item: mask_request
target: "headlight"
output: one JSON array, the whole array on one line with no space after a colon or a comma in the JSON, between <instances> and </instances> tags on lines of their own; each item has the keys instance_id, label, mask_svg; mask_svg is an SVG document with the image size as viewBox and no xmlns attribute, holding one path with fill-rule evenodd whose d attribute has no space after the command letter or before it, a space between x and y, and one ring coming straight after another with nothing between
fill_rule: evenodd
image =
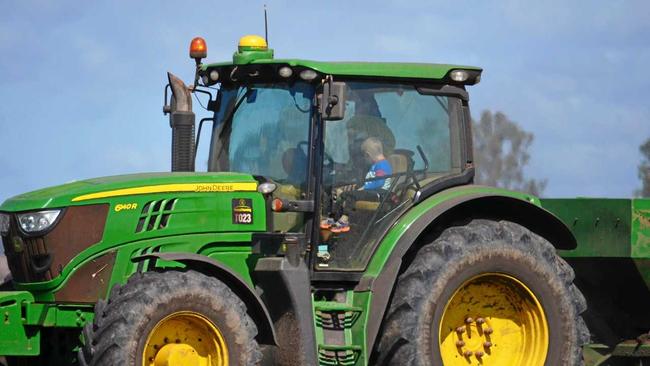
<instances>
[{"instance_id":1,"label":"headlight","mask_svg":"<svg viewBox=\"0 0 650 366\"><path fill-rule=\"evenodd\" d=\"M40 232L49 229L53 224L55 222L61 211L59 210L47 210L49 211L44 211L27 213L18 215L18 221L23 231L27 233L31 233Z\"/></svg>"},{"instance_id":2,"label":"headlight","mask_svg":"<svg viewBox=\"0 0 650 366\"><path fill-rule=\"evenodd\" d=\"M277 188L276 184L268 182L264 182L266 183L261 183L258 187L258 191L264 194L269 194L273 192Z\"/></svg>"},{"instance_id":3,"label":"headlight","mask_svg":"<svg viewBox=\"0 0 650 366\"><path fill-rule=\"evenodd\" d=\"M0 213L0 235L4 236L8 234L10 226L10 217L9 215Z\"/></svg>"}]
</instances>

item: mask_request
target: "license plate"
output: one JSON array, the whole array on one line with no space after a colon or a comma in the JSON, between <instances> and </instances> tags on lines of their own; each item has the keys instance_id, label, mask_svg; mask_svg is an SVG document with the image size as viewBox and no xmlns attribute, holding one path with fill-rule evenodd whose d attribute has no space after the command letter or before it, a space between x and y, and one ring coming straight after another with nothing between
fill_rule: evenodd
<instances>
[{"instance_id":1,"label":"license plate","mask_svg":"<svg viewBox=\"0 0 650 366\"><path fill-rule=\"evenodd\" d=\"M252 199L242 198L236 198L232 200L232 206L233 224L253 224L253 218Z\"/></svg>"}]
</instances>

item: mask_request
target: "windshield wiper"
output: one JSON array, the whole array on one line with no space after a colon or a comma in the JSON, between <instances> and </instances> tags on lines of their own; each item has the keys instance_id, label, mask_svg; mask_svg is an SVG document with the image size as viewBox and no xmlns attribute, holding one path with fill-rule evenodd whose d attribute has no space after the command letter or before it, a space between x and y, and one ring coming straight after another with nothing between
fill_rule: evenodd
<instances>
[{"instance_id":1,"label":"windshield wiper","mask_svg":"<svg viewBox=\"0 0 650 366\"><path fill-rule=\"evenodd\" d=\"M224 118L221 127L221 129L218 136L220 140L225 131L231 128L233 118L235 113L243 102L250 94L254 89L247 86L245 92L236 102L234 106L228 113Z\"/></svg>"}]
</instances>

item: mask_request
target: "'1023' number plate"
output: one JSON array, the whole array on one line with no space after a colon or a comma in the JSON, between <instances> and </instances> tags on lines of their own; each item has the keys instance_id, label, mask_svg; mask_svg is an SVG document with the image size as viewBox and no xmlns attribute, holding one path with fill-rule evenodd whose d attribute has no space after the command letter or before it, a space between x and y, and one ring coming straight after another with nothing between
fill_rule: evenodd
<instances>
[{"instance_id":1,"label":"'1023' number plate","mask_svg":"<svg viewBox=\"0 0 650 366\"><path fill-rule=\"evenodd\" d=\"M233 224L253 224L253 218L252 199L246 198L236 198L232 200L232 220Z\"/></svg>"}]
</instances>

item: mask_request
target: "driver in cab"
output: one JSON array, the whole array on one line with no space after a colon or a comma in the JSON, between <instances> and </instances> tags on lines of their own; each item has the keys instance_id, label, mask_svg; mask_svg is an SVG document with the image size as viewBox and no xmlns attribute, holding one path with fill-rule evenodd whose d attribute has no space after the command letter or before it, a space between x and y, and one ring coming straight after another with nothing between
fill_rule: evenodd
<instances>
[{"instance_id":1,"label":"driver in cab","mask_svg":"<svg viewBox=\"0 0 650 366\"><path fill-rule=\"evenodd\" d=\"M362 143L361 148L365 159L372 165L366 174L363 186L356 190L348 191L342 191L337 192L339 197L333 211L334 216L339 218L337 219L330 217L321 221L321 229L325 230L329 230L334 233L344 233L350 231L349 215L350 211L354 206L357 200L376 200L378 196L385 194L390 189L391 183L392 168L390 163L386 158L384 154L382 142L377 138L373 137L369 137Z\"/></svg>"}]
</instances>

